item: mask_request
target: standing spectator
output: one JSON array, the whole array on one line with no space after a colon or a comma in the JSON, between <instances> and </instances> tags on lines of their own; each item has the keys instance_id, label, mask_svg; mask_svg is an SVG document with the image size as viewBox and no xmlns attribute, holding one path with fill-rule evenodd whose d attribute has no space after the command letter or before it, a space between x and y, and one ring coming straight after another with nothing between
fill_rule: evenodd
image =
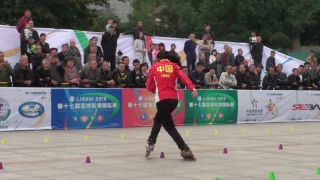
<instances>
[{"instance_id":1,"label":"standing spectator","mask_svg":"<svg viewBox=\"0 0 320 180\"><path fill-rule=\"evenodd\" d=\"M54 52L54 51L57 53L55 54L54 54L52 59L51 60L51 64L49 70L50 68L50 76L52 80L52 84L57 84L54 86L58 86L56 85L63 83L64 73L65 71L63 67L61 66L60 61L58 56L57 51L54 50L54 48L52 48L51 51Z\"/></svg>"},{"instance_id":2,"label":"standing spectator","mask_svg":"<svg viewBox=\"0 0 320 180\"><path fill-rule=\"evenodd\" d=\"M155 48L155 46L152 42L150 45L150 50L148 52L148 56L151 66L153 64L153 60L152 53Z\"/></svg>"},{"instance_id":3,"label":"standing spectator","mask_svg":"<svg viewBox=\"0 0 320 180\"><path fill-rule=\"evenodd\" d=\"M197 89L199 89L205 87L205 73L203 71L204 67L202 62L198 62L196 65L196 69L190 73L190 78L193 83L194 84L195 84Z\"/></svg>"},{"instance_id":4,"label":"standing spectator","mask_svg":"<svg viewBox=\"0 0 320 180\"><path fill-rule=\"evenodd\" d=\"M176 49L176 45L175 44L171 44L171 47L170 52L177 58L179 58L179 56L177 52L175 51Z\"/></svg>"},{"instance_id":5,"label":"standing spectator","mask_svg":"<svg viewBox=\"0 0 320 180\"><path fill-rule=\"evenodd\" d=\"M209 43L215 45L215 41L214 43L215 37L214 38L213 33L211 31L211 26L208 24L205 25L205 30L204 34L208 36L208 39Z\"/></svg>"},{"instance_id":6,"label":"standing spectator","mask_svg":"<svg viewBox=\"0 0 320 180\"><path fill-rule=\"evenodd\" d=\"M38 67L42 65L42 62L45 57L45 54L42 53L42 49L40 45L37 45L36 48L36 53L31 56L30 64L31 62L32 64L32 70L35 71Z\"/></svg>"},{"instance_id":7,"label":"standing spectator","mask_svg":"<svg viewBox=\"0 0 320 180\"><path fill-rule=\"evenodd\" d=\"M224 89L232 89L236 87L237 86L237 82L235 77L232 73L232 66L228 65L226 69L227 69L227 71L222 73L219 80L219 85Z\"/></svg>"},{"instance_id":8,"label":"standing spectator","mask_svg":"<svg viewBox=\"0 0 320 180\"><path fill-rule=\"evenodd\" d=\"M219 79L224 69L224 66L222 62L221 61L221 56L222 55L218 54L216 56L216 61L209 66L212 67L215 69L216 75L218 78Z\"/></svg>"},{"instance_id":9,"label":"standing spectator","mask_svg":"<svg viewBox=\"0 0 320 180\"><path fill-rule=\"evenodd\" d=\"M134 40L139 39L139 33L142 32L143 32L144 35L152 36L152 35L148 33L143 31L143 23L142 21L138 21L137 26L131 30L123 33L123 35L129 35L129 34L133 35Z\"/></svg>"},{"instance_id":10,"label":"standing spectator","mask_svg":"<svg viewBox=\"0 0 320 180\"><path fill-rule=\"evenodd\" d=\"M145 61L144 56L146 52L145 42L143 36L143 32L140 32L139 34L139 38L134 41L135 55L135 59L137 59L141 62L139 63L144 63Z\"/></svg>"},{"instance_id":11,"label":"standing spectator","mask_svg":"<svg viewBox=\"0 0 320 180\"><path fill-rule=\"evenodd\" d=\"M298 90L300 86L300 81L299 72L297 68L295 68L292 70L292 74L288 76L288 84L290 88L290 89L294 90Z\"/></svg>"},{"instance_id":12,"label":"standing spectator","mask_svg":"<svg viewBox=\"0 0 320 180\"><path fill-rule=\"evenodd\" d=\"M30 24L31 23L27 23L25 26L24 30L24 34L23 39L25 42L24 41L25 46L25 50L26 54L30 54L32 53L31 50L32 34L32 30Z\"/></svg>"},{"instance_id":13,"label":"standing spectator","mask_svg":"<svg viewBox=\"0 0 320 180\"><path fill-rule=\"evenodd\" d=\"M283 90L287 89L287 84L288 86L287 80L287 76L286 74L282 72L283 68L283 65L282 64L278 64L277 66L277 70L276 75L278 79L277 78L278 85L281 90Z\"/></svg>"},{"instance_id":14,"label":"standing spectator","mask_svg":"<svg viewBox=\"0 0 320 180\"><path fill-rule=\"evenodd\" d=\"M315 69L317 69L318 65L317 58L315 56L315 51L314 50L310 50L310 53L306 60L310 60L310 64L312 68L313 67Z\"/></svg>"},{"instance_id":15,"label":"standing spectator","mask_svg":"<svg viewBox=\"0 0 320 180\"><path fill-rule=\"evenodd\" d=\"M159 52L166 52L166 49L164 43L159 43Z\"/></svg>"},{"instance_id":16,"label":"standing spectator","mask_svg":"<svg viewBox=\"0 0 320 180\"><path fill-rule=\"evenodd\" d=\"M233 66L234 64L234 59L232 55L229 50L229 47L226 43L224 46L224 51L225 52L221 53L222 63L225 67L228 65Z\"/></svg>"},{"instance_id":17,"label":"standing spectator","mask_svg":"<svg viewBox=\"0 0 320 180\"><path fill-rule=\"evenodd\" d=\"M115 83L118 88L128 88L132 87L132 80L131 73L125 70L125 64L122 62L121 61L118 65L118 69L113 75L113 79L114 79L116 83Z\"/></svg>"},{"instance_id":18,"label":"standing spectator","mask_svg":"<svg viewBox=\"0 0 320 180\"><path fill-rule=\"evenodd\" d=\"M115 32L118 39L120 35L120 31L117 27L118 25L118 21L114 20L113 21L113 25L115 28Z\"/></svg>"},{"instance_id":19,"label":"standing spectator","mask_svg":"<svg viewBox=\"0 0 320 180\"><path fill-rule=\"evenodd\" d=\"M196 50L197 44L194 39L195 39L195 35L194 34L190 34L189 36L189 40L185 42L184 47L184 51L186 55L186 58L188 70L189 72L194 70L195 68L196 59L197 55L196 54Z\"/></svg>"},{"instance_id":20,"label":"standing spectator","mask_svg":"<svg viewBox=\"0 0 320 180\"><path fill-rule=\"evenodd\" d=\"M84 50L84 57L87 57L90 53L90 46L97 46L97 54L96 52L97 57L101 57L102 58L104 57L103 54L101 47L97 45L98 41L98 38L96 37L92 37L89 42L89 44Z\"/></svg>"},{"instance_id":21,"label":"standing spectator","mask_svg":"<svg viewBox=\"0 0 320 180\"><path fill-rule=\"evenodd\" d=\"M56 86L57 84L57 82L52 80L50 70L50 60L46 58L42 60L42 66L39 66L34 72L35 86L38 87L50 87L51 85Z\"/></svg>"},{"instance_id":22,"label":"standing spectator","mask_svg":"<svg viewBox=\"0 0 320 180\"><path fill-rule=\"evenodd\" d=\"M58 54L60 62L63 64L67 64L66 63L65 60L66 62L66 57L69 56L68 49L69 51L69 45L66 43L62 45L62 49L60 53Z\"/></svg>"},{"instance_id":23,"label":"standing spectator","mask_svg":"<svg viewBox=\"0 0 320 180\"><path fill-rule=\"evenodd\" d=\"M155 44L155 47L153 51L152 52L152 59L153 63L156 63L157 61L157 56L160 51L159 50L159 44Z\"/></svg>"},{"instance_id":24,"label":"standing spectator","mask_svg":"<svg viewBox=\"0 0 320 180\"><path fill-rule=\"evenodd\" d=\"M177 83L178 81L177 85L177 89L185 89L185 85L183 83L179 78L178 80ZM183 73L184 72L187 76L188 78L189 76L189 70L187 66L182 66Z\"/></svg>"},{"instance_id":25,"label":"standing spectator","mask_svg":"<svg viewBox=\"0 0 320 180\"><path fill-rule=\"evenodd\" d=\"M211 52L211 54L209 58L209 63L211 64L216 61L216 57L217 53L216 49L213 49Z\"/></svg>"},{"instance_id":26,"label":"standing spectator","mask_svg":"<svg viewBox=\"0 0 320 180\"><path fill-rule=\"evenodd\" d=\"M218 85L219 85L219 81L215 73L215 69L212 67L210 67L209 70L210 71L205 74L205 84L207 89L217 89Z\"/></svg>"},{"instance_id":27,"label":"standing spectator","mask_svg":"<svg viewBox=\"0 0 320 180\"><path fill-rule=\"evenodd\" d=\"M115 32L115 27L112 25L111 24L109 31L110 32L105 32L102 37L101 45L104 51L104 60L108 61L110 64L111 71L114 71L116 67L116 57L117 42L118 38Z\"/></svg>"},{"instance_id":28,"label":"standing spectator","mask_svg":"<svg viewBox=\"0 0 320 180\"><path fill-rule=\"evenodd\" d=\"M267 75L264 76L262 84L263 90L273 90L278 84L277 79L278 79L275 74L275 70L274 66L270 66L268 70L269 70Z\"/></svg>"},{"instance_id":29,"label":"standing spectator","mask_svg":"<svg viewBox=\"0 0 320 180\"><path fill-rule=\"evenodd\" d=\"M41 33L40 36L40 40L37 45L40 45L42 49L42 53L47 54L51 52L50 50L50 46L49 45L46 41L46 35L45 33Z\"/></svg>"},{"instance_id":30,"label":"standing spectator","mask_svg":"<svg viewBox=\"0 0 320 180\"><path fill-rule=\"evenodd\" d=\"M97 67L97 61L95 60L90 60L89 62L89 66L87 66L81 70L80 75L79 74L81 81L81 86L84 87L88 88L91 87L97 87L97 83L99 82L100 74L99 68L98 70Z\"/></svg>"},{"instance_id":31,"label":"standing spectator","mask_svg":"<svg viewBox=\"0 0 320 180\"><path fill-rule=\"evenodd\" d=\"M313 79L317 74L317 69L315 69L311 67L309 62L305 62L304 64L305 68L305 72L309 75L310 79Z\"/></svg>"},{"instance_id":32,"label":"standing spectator","mask_svg":"<svg viewBox=\"0 0 320 180\"><path fill-rule=\"evenodd\" d=\"M109 88L114 87L115 83L115 82L112 78L112 73L109 69L109 62L107 61L103 61L101 67L99 68L100 76L99 83L103 84L105 88L106 87Z\"/></svg>"},{"instance_id":33,"label":"standing spectator","mask_svg":"<svg viewBox=\"0 0 320 180\"><path fill-rule=\"evenodd\" d=\"M81 55L79 50L76 46L76 43L74 39L71 39L70 42L69 50L68 51L70 55L71 56L75 59L74 64L75 68L80 71L81 69L82 71L83 67L81 59Z\"/></svg>"},{"instance_id":34,"label":"standing spectator","mask_svg":"<svg viewBox=\"0 0 320 180\"><path fill-rule=\"evenodd\" d=\"M264 68L262 64L258 64L256 67L256 73L260 81L261 81L262 68L263 69Z\"/></svg>"},{"instance_id":35,"label":"standing spectator","mask_svg":"<svg viewBox=\"0 0 320 180\"><path fill-rule=\"evenodd\" d=\"M136 76L141 72L140 67L140 61L138 59L134 59L133 61L133 65L134 69L131 71L132 79L135 80Z\"/></svg>"},{"instance_id":36,"label":"standing spectator","mask_svg":"<svg viewBox=\"0 0 320 180\"><path fill-rule=\"evenodd\" d=\"M20 58L19 64L17 68L15 69L14 70L14 77L13 79L15 88L16 87L32 87L33 83L34 83L33 72L29 69L28 64L28 58L26 55L22 55Z\"/></svg>"},{"instance_id":37,"label":"standing spectator","mask_svg":"<svg viewBox=\"0 0 320 180\"><path fill-rule=\"evenodd\" d=\"M26 53L26 48L25 50L26 45L26 41L23 39L24 35L24 29L26 25L29 21L32 21L31 15L31 11L28 9L27 8L24 12L24 14L19 20L16 26L17 31L20 33L20 47L21 55L27 54Z\"/></svg>"},{"instance_id":38,"label":"standing spectator","mask_svg":"<svg viewBox=\"0 0 320 180\"><path fill-rule=\"evenodd\" d=\"M251 38L250 36L249 41L250 49L252 49L252 47L257 41L257 31L255 30L254 29L251 33Z\"/></svg>"},{"instance_id":39,"label":"standing spectator","mask_svg":"<svg viewBox=\"0 0 320 180\"><path fill-rule=\"evenodd\" d=\"M318 66L317 70L316 75L312 80L312 85L314 89L318 89L319 91L320 83L320 67Z\"/></svg>"},{"instance_id":40,"label":"standing spectator","mask_svg":"<svg viewBox=\"0 0 320 180\"><path fill-rule=\"evenodd\" d=\"M258 77L258 75L256 73L256 66L253 64L251 64L249 69L248 76L248 88L253 89L260 89L260 77Z\"/></svg>"},{"instance_id":41,"label":"standing spectator","mask_svg":"<svg viewBox=\"0 0 320 180\"><path fill-rule=\"evenodd\" d=\"M204 72L206 73L209 69L210 63L209 65L209 60L206 59L206 57L205 53L200 53L199 56L199 62L201 62L202 63L204 68Z\"/></svg>"},{"instance_id":42,"label":"standing spectator","mask_svg":"<svg viewBox=\"0 0 320 180\"><path fill-rule=\"evenodd\" d=\"M34 29L34 23L33 21L29 21L31 32L32 30L32 36L29 42L31 45L31 49L32 53L35 53L36 44L39 42L39 36L38 31Z\"/></svg>"},{"instance_id":43,"label":"standing spectator","mask_svg":"<svg viewBox=\"0 0 320 180\"><path fill-rule=\"evenodd\" d=\"M14 72L11 66L8 62L9 61L4 60L4 56L3 52L0 51L0 82L5 82L9 84L4 85L0 85L0 87L9 87L7 86L11 87L11 81L10 76L12 77L14 76Z\"/></svg>"},{"instance_id":44,"label":"standing spectator","mask_svg":"<svg viewBox=\"0 0 320 180\"><path fill-rule=\"evenodd\" d=\"M300 86L305 89L307 89L310 85L311 80L309 76L305 71L305 67L302 65L300 65L298 69L300 81Z\"/></svg>"},{"instance_id":45,"label":"standing spectator","mask_svg":"<svg viewBox=\"0 0 320 180\"><path fill-rule=\"evenodd\" d=\"M237 56L236 56L234 61L236 66L239 67L242 63L243 65L244 60L243 51L242 49L238 49L238 53Z\"/></svg>"},{"instance_id":46,"label":"standing spectator","mask_svg":"<svg viewBox=\"0 0 320 180\"><path fill-rule=\"evenodd\" d=\"M275 59L275 51L271 51L271 53L270 58L269 56L266 62L266 69L268 73L269 71L269 67L275 67L276 64Z\"/></svg>"},{"instance_id":47,"label":"standing spectator","mask_svg":"<svg viewBox=\"0 0 320 180\"><path fill-rule=\"evenodd\" d=\"M109 32L110 26L113 25L113 19L109 18L108 21L108 23L107 23L105 32Z\"/></svg>"},{"instance_id":48,"label":"standing spectator","mask_svg":"<svg viewBox=\"0 0 320 180\"><path fill-rule=\"evenodd\" d=\"M239 66L239 70L238 73L237 71L235 75L237 83L237 87L240 89L247 89L249 81L248 83L248 77L246 73L246 68L244 64L240 64Z\"/></svg>"},{"instance_id":49,"label":"standing spectator","mask_svg":"<svg viewBox=\"0 0 320 180\"><path fill-rule=\"evenodd\" d=\"M80 82L79 74L75 67L74 66L73 60L72 58L68 58L67 57L66 62L64 77L64 83L69 83L70 88L71 87L74 87L79 86Z\"/></svg>"},{"instance_id":50,"label":"standing spectator","mask_svg":"<svg viewBox=\"0 0 320 180\"><path fill-rule=\"evenodd\" d=\"M205 53L206 59L206 60L210 60L209 59L210 54L213 49L213 48L212 44L208 41L208 35L206 34L204 34L202 39L198 44L199 54L204 53Z\"/></svg>"},{"instance_id":51,"label":"standing spectator","mask_svg":"<svg viewBox=\"0 0 320 180\"><path fill-rule=\"evenodd\" d=\"M260 36L257 37L257 42L253 45L251 51L251 55L254 61L254 63L257 67L258 64L262 64L262 58L263 54L262 56L263 50L263 44L261 43L262 41L262 37Z\"/></svg>"},{"instance_id":52,"label":"standing spectator","mask_svg":"<svg viewBox=\"0 0 320 180\"><path fill-rule=\"evenodd\" d=\"M136 88L146 88L146 81L147 77L148 65L147 63L142 63L140 66L140 73L136 75L138 76L135 77L135 84Z\"/></svg>"}]
</instances>

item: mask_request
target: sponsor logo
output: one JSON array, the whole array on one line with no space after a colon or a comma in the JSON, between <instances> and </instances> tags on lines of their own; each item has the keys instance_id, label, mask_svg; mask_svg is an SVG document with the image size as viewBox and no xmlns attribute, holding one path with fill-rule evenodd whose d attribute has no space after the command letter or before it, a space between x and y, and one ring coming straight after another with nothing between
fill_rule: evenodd
<instances>
[{"instance_id":1,"label":"sponsor logo","mask_svg":"<svg viewBox=\"0 0 320 180\"><path fill-rule=\"evenodd\" d=\"M255 100L255 98L251 101L252 107L253 108L257 108L258 101Z\"/></svg>"},{"instance_id":2,"label":"sponsor logo","mask_svg":"<svg viewBox=\"0 0 320 180\"><path fill-rule=\"evenodd\" d=\"M18 113L19 111L20 115L26 118L36 118L41 116L44 112L44 106L41 104L37 102L25 102L27 103L23 103L18 109Z\"/></svg>"},{"instance_id":3,"label":"sponsor logo","mask_svg":"<svg viewBox=\"0 0 320 180\"><path fill-rule=\"evenodd\" d=\"M314 109L320 110L320 106L317 104L294 104L292 108L292 110L316 110Z\"/></svg>"},{"instance_id":4,"label":"sponsor logo","mask_svg":"<svg viewBox=\"0 0 320 180\"><path fill-rule=\"evenodd\" d=\"M3 122L7 120L11 113L10 107L8 102L5 99L1 98L0 99L0 122Z\"/></svg>"}]
</instances>

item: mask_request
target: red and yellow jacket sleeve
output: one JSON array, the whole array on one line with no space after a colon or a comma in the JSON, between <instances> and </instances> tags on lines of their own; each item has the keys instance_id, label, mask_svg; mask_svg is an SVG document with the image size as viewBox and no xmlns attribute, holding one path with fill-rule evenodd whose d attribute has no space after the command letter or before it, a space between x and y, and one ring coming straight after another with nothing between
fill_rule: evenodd
<instances>
[{"instance_id":1,"label":"red and yellow jacket sleeve","mask_svg":"<svg viewBox=\"0 0 320 180\"><path fill-rule=\"evenodd\" d=\"M146 86L147 90L153 93L155 93L156 89L156 86L153 73L153 71L152 73L153 67L151 67L148 73L146 84Z\"/></svg>"},{"instance_id":2,"label":"red and yellow jacket sleeve","mask_svg":"<svg viewBox=\"0 0 320 180\"><path fill-rule=\"evenodd\" d=\"M177 64L174 64L175 72L177 76L188 89L188 90L193 91L196 87L188 77L183 71Z\"/></svg>"}]
</instances>

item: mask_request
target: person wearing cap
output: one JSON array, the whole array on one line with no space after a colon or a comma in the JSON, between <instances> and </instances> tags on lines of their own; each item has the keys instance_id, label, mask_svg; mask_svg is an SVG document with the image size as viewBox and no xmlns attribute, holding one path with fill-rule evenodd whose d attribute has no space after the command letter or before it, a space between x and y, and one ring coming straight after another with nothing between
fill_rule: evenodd
<instances>
[{"instance_id":1,"label":"person wearing cap","mask_svg":"<svg viewBox=\"0 0 320 180\"><path fill-rule=\"evenodd\" d=\"M41 33L40 36L40 40L37 45L40 45L42 49L42 53L46 54L50 53L50 46L46 41L46 35L45 33Z\"/></svg>"},{"instance_id":2,"label":"person wearing cap","mask_svg":"<svg viewBox=\"0 0 320 180\"><path fill-rule=\"evenodd\" d=\"M114 25L112 25L109 27L109 31L104 33L102 36L101 45L103 49L104 53L104 55L103 59L109 62L110 63L110 67L112 72L115 70L116 66L116 56L117 42L118 38L116 34Z\"/></svg>"},{"instance_id":3,"label":"person wearing cap","mask_svg":"<svg viewBox=\"0 0 320 180\"><path fill-rule=\"evenodd\" d=\"M257 67L257 65L262 63L263 51L263 44L261 43L262 41L262 37L260 36L257 37L257 42L252 46L251 53L252 58L254 61L254 63Z\"/></svg>"},{"instance_id":4,"label":"person wearing cap","mask_svg":"<svg viewBox=\"0 0 320 180\"><path fill-rule=\"evenodd\" d=\"M97 56L102 58L103 56L103 52L100 46L97 45L98 41L98 38L96 37L92 37L89 42L88 46L84 49L84 57L87 57L90 53L90 46L95 45L93 46L97 46Z\"/></svg>"},{"instance_id":5,"label":"person wearing cap","mask_svg":"<svg viewBox=\"0 0 320 180\"><path fill-rule=\"evenodd\" d=\"M275 57L275 51L271 51L271 53L270 58L269 56L266 62L266 71L269 72L269 67L275 67L276 66Z\"/></svg>"}]
</instances>

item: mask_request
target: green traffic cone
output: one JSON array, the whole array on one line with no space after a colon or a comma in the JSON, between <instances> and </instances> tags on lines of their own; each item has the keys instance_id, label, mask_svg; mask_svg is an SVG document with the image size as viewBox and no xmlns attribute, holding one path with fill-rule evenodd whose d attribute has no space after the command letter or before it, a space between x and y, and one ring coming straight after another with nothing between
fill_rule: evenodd
<instances>
[{"instance_id":1,"label":"green traffic cone","mask_svg":"<svg viewBox=\"0 0 320 180\"><path fill-rule=\"evenodd\" d=\"M317 172L317 173L315 174L320 175L320 167L318 167Z\"/></svg>"},{"instance_id":2,"label":"green traffic cone","mask_svg":"<svg viewBox=\"0 0 320 180\"><path fill-rule=\"evenodd\" d=\"M270 172L269 179L270 180L276 180L274 172Z\"/></svg>"}]
</instances>

